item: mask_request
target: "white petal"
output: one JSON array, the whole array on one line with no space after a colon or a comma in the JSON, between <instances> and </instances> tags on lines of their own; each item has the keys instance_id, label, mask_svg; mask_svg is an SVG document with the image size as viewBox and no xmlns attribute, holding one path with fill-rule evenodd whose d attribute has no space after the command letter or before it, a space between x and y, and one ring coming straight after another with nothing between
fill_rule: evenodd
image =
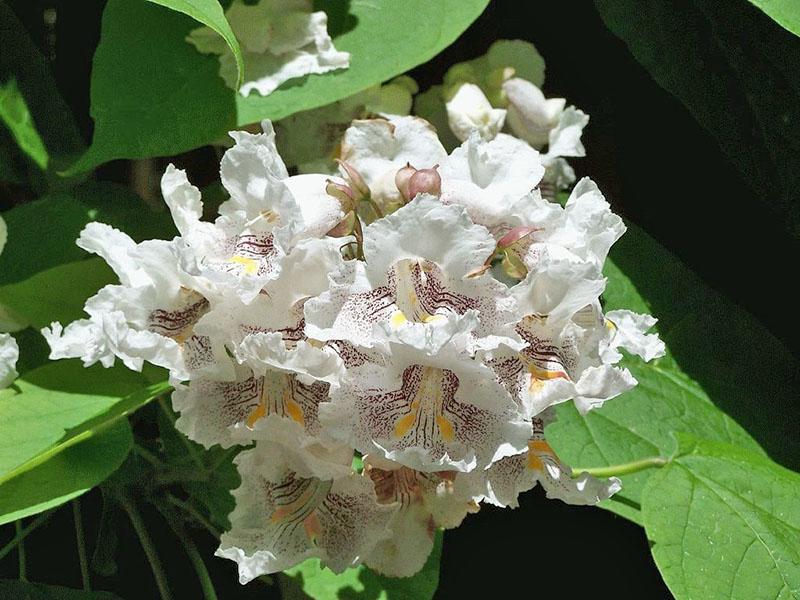
<instances>
[{"instance_id":1,"label":"white petal","mask_svg":"<svg viewBox=\"0 0 800 600\"><path fill-rule=\"evenodd\" d=\"M10 385L18 375L15 368L19 355L19 349L15 339L10 335L6 333L0 333L0 390Z\"/></svg>"},{"instance_id":2,"label":"white petal","mask_svg":"<svg viewBox=\"0 0 800 600\"><path fill-rule=\"evenodd\" d=\"M554 157L580 157L585 156L585 149L581 141L582 132L590 118L582 111L571 106L561 113L557 124L549 133L548 155Z\"/></svg>"},{"instance_id":3,"label":"white petal","mask_svg":"<svg viewBox=\"0 0 800 600\"><path fill-rule=\"evenodd\" d=\"M462 141L467 140L472 132L477 132L483 139L492 140L502 129L505 121L506 111L502 109L494 109L479 87L474 84L462 84L446 104L449 126L458 139Z\"/></svg>"},{"instance_id":4,"label":"white petal","mask_svg":"<svg viewBox=\"0 0 800 600\"><path fill-rule=\"evenodd\" d=\"M161 180L161 188L162 194L170 210L178 231L182 234L188 233L202 217L203 206L199 189L189 183L185 171L180 170L169 164Z\"/></svg>"},{"instance_id":5,"label":"white petal","mask_svg":"<svg viewBox=\"0 0 800 600\"><path fill-rule=\"evenodd\" d=\"M651 334L645 333L657 323L657 319L647 314L639 314L626 310L616 310L606 313L606 318L613 324L614 328L613 336L609 350L614 358L613 349L620 347L639 356L646 362L665 355L666 349L664 343L656 333ZM613 359L608 362L617 362Z\"/></svg>"},{"instance_id":6,"label":"white petal","mask_svg":"<svg viewBox=\"0 0 800 600\"><path fill-rule=\"evenodd\" d=\"M514 135L528 142L535 148L541 148L549 142L549 133L557 124L565 105L565 100L560 98L552 99L546 99L539 88L529 81L519 78L514 78L503 82L503 89L508 101L507 121Z\"/></svg>"}]
</instances>

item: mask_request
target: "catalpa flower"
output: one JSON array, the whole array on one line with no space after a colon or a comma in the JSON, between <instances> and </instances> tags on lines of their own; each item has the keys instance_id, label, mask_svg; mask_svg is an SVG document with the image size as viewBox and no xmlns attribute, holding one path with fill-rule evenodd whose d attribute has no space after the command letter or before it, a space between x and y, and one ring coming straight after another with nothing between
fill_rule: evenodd
<instances>
[{"instance_id":1,"label":"catalpa flower","mask_svg":"<svg viewBox=\"0 0 800 600\"><path fill-rule=\"evenodd\" d=\"M0 333L0 390L7 387L17 378L16 364L19 357L19 349L15 340L10 334L4 333Z\"/></svg>"},{"instance_id":2,"label":"catalpa flower","mask_svg":"<svg viewBox=\"0 0 800 600\"><path fill-rule=\"evenodd\" d=\"M463 474L451 471L429 472L418 471L373 455L364 456L364 472L373 481L378 502L383 505L398 505L389 524L392 535L378 542L365 558L365 564L377 572L394 577L408 577L419 571L425 563L433 547L436 531L441 528L448 529L458 527L467 515L478 511L479 507L475 500L480 492L471 489L472 481Z\"/></svg>"},{"instance_id":3,"label":"catalpa flower","mask_svg":"<svg viewBox=\"0 0 800 600\"><path fill-rule=\"evenodd\" d=\"M530 490L538 483L543 487L548 498L561 500L566 503L576 505L593 505L608 498L621 489L621 483L618 478L598 479L586 473L573 476L572 469L563 464L545 439L544 430L545 426L556 419L551 408L532 420L533 433L528 443L528 449L524 453L503 459L495 463L487 470L476 474L476 478L483 481L485 486L481 499L497 506L515 508L519 505L518 498L521 493Z\"/></svg>"},{"instance_id":4,"label":"catalpa flower","mask_svg":"<svg viewBox=\"0 0 800 600\"><path fill-rule=\"evenodd\" d=\"M323 11L311 12L313 7L311 0L261 0L255 4L247 4L241 0L234 0L224 14L241 46L244 62L244 82L239 91L241 95L247 96L254 90L263 96L268 95L286 81L309 74L319 74L348 67L350 54L336 50L327 31L327 16ZM220 75L228 86L235 89L237 81L237 65L232 52L220 35L207 26L192 30L186 39L202 53L220 55Z\"/></svg>"},{"instance_id":5,"label":"catalpa flower","mask_svg":"<svg viewBox=\"0 0 800 600\"><path fill-rule=\"evenodd\" d=\"M222 536L217 555L238 562L240 582L245 583L262 574L279 572L312 557L318 557L324 565L338 573L359 563L380 540L391 534L387 527L396 506L378 504L374 487L370 479L350 471L349 456L344 462L323 453L299 453L275 443L260 441L253 450L244 451L235 458L243 484L233 493L238 503L230 518L233 528Z\"/></svg>"}]
</instances>

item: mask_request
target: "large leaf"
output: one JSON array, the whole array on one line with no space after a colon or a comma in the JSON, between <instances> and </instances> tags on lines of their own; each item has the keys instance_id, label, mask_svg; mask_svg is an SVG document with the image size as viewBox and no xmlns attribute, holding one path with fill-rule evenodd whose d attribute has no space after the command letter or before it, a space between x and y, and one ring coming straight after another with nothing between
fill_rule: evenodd
<instances>
[{"instance_id":1,"label":"large leaf","mask_svg":"<svg viewBox=\"0 0 800 600\"><path fill-rule=\"evenodd\" d=\"M237 87L241 86L244 70L244 66L241 48L228 22L225 17L223 9L218 0L149 0L149 1L183 13L191 17L197 21L211 28L223 38L233 54L237 65L238 81Z\"/></svg>"},{"instance_id":2,"label":"large leaf","mask_svg":"<svg viewBox=\"0 0 800 600\"><path fill-rule=\"evenodd\" d=\"M789 31L800 37L800 6L793 0L750 0L750 2L762 10L774 20Z\"/></svg>"},{"instance_id":3,"label":"large leaf","mask_svg":"<svg viewBox=\"0 0 800 600\"><path fill-rule=\"evenodd\" d=\"M100 482L122 463L130 443L130 432L124 418L131 412L170 389L165 383L144 387L142 376L120 367L104 369L98 365L85 370L78 361L60 361L28 372L11 387L0 392L0 522L6 522L19 517L20 512L25 511L29 514L60 503ZM90 441L94 444L94 449L81 447Z\"/></svg>"},{"instance_id":4,"label":"large leaf","mask_svg":"<svg viewBox=\"0 0 800 600\"><path fill-rule=\"evenodd\" d=\"M764 15L744 1L717 2L712 0L594 0L607 26L627 44L631 52L659 84L678 98L701 125L708 130L765 204L752 210L775 210L794 233L800 233L800 171L794 167L800 151L800 39L777 26ZM759 2L763 7L796 6L794 1ZM719 202L719 210L727 210L726 198L707 198L707 202ZM792 10L796 22L798 12L796 8Z\"/></svg>"},{"instance_id":5,"label":"large leaf","mask_svg":"<svg viewBox=\"0 0 800 600\"><path fill-rule=\"evenodd\" d=\"M726 600L730 598L784 600L800 597L800 474L784 469L762 455L724 444L681 436L677 456L665 467L651 478L644 490L642 506L645 526L656 562L670 589L679 600L693 598Z\"/></svg>"},{"instance_id":6,"label":"large leaf","mask_svg":"<svg viewBox=\"0 0 800 600\"><path fill-rule=\"evenodd\" d=\"M412 577L404 578L389 578L378 575L363 565L348 570L338 576L328 569L321 568L318 559L310 559L298 566L286 571L287 578L281 578L281 585L286 599L310 598L317 600L338 600L342 598L368 598L372 600L431 600L438 586L443 533L439 532L432 552L422 569Z\"/></svg>"},{"instance_id":7,"label":"large leaf","mask_svg":"<svg viewBox=\"0 0 800 600\"><path fill-rule=\"evenodd\" d=\"M228 130L266 118L276 120L296 112L325 105L389 79L427 60L451 43L483 10L489 0L463 0L383 2L326 0L315 3L315 7L328 13L329 30L338 49L352 53L349 69L288 82L266 97L251 94L247 99L227 87L218 74L218 57L198 53L184 38L197 22L182 15L145 2L110 0L104 11L101 38L93 63L90 112L95 121L94 139L89 150L69 171L84 171L114 158L139 158L176 154L223 138ZM120 93L120 74L125 72L125 93Z\"/></svg>"},{"instance_id":8,"label":"large leaf","mask_svg":"<svg viewBox=\"0 0 800 600\"><path fill-rule=\"evenodd\" d=\"M93 437L79 444L69 447L42 464L0 485L0 525L14 521L61 505L83 494L106 479L122 465L133 444L133 437L128 421L120 421Z\"/></svg>"},{"instance_id":9,"label":"large leaf","mask_svg":"<svg viewBox=\"0 0 800 600\"><path fill-rule=\"evenodd\" d=\"M45 270L24 281L0 287L0 302L6 309L10 309L15 318L38 329L49 325L54 321L67 323L85 316L83 309L85 301L105 285L116 281L116 276L103 259L97 257L61 265Z\"/></svg>"},{"instance_id":10,"label":"large leaf","mask_svg":"<svg viewBox=\"0 0 800 600\"><path fill-rule=\"evenodd\" d=\"M85 224L93 221L100 221L121 229L138 241L155 237L168 238L176 234L168 212L157 213L144 204L142 200L128 189L118 185L107 183L88 183L67 192L58 192L47 195L33 202L22 204L2 214L8 228L8 239L6 247L0 257L0 285L22 281L45 269L86 258L87 254L74 243Z\"/></svg>"},{"instance_id":11,"label":"large leaf","mask_svg":"<svg viewBox=\"0 0 800 600\"><path fill-rule=\"evenodd\" d=\"M98 591L90 592L63 587L12 580L0 580L0 598L5 598L17 600L120 600L119 597L109 592Z\"/></svg>"},{"instance_id":12,"label":"large leaf","mask_svg":"<svg viewBox=\"0 0 800 600\"><path fill-rule=\"evenodd\" d=\"M790 465L798 461L798 442L788 419L775 419L776 414L791 414L798 387L798 362L785 347L747 313L702 283L687 267L638 228L632 226L613 251L605 272L610 281L604 297L607 308L627 308L656 315L660 319L658 329L669 350L669 355L648 365L635 358L624 361L639 381L638 387L582 418L571 406L559 406L559 421L548 428L548 435L557 451L575 468L614 465L654 456L668 456L676 449L672 432L686 432L704 438L738 445L759 453L759 444L721 408L747 427L770 454ZM623 476L623 490L604 506L638 522L642 488L654 470ZM770 354L770 367L767 371L758 368L765 351Z\"/></svg>"}]
</instances>

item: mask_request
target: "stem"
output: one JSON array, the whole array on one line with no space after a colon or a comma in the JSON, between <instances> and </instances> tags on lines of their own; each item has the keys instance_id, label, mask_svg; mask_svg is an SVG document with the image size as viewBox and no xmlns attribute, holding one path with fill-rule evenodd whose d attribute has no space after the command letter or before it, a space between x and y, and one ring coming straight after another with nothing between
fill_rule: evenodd
<instances>
[{"instance_id":1,"label":"stem","mask_svg":"<svg viewBox=\"0 0 800 600\"><path fill-rule=\"evenodd\" d=\"M26 556L24 543L20 540L18 547L19 579L21 581L27 581ZM15 521L15 530L17 537L22 533L22 519Z\"/></svg>"},{"instance_id":2,"label":"stem","mask_svg":"<svg viewBox=\"0 0 800 600\"><path fill-rule=\"evenodd\" d=\"M0 559L2 559L27 537L30 533L47 520L51 515L53 511L49 511L40 515L29 525L23 529L19 530L13 539L0 550Z\"/></svg>"},{"instance_id":3,"label":"stem","mask_svg":"<svg viewBox=\"0 0 800 600\"><path fill-rule=\"evenodd\" d=\"M625 475L637 472L651 468L658 468L665 465L670 461L657 455L656 457L650 457L627 463L605 467L587 468L576 468L572 469L572 476L577 477L582 473L586 473L595 477L602 478Z\"/></svg>"},{"instance_id":4,"label":"stem","mask_svg":"<svg viewBox=\"0 0 800 600\"><path fill-rule=\"evenodd\" d=\"M193 541L181 524L174 519L167 519L174 532L183 544L187 554L198 578L199 583L205 600L219 600L215 590L209 573L202 558Z\"/></svg>"},{"instance_id":5,"label":"stem","mask_svg":"<svg viewBox=\"0 0 800 600\"><path fill-rule=\"evenodd\" d=\"M367 201L378 219L383 218L384 216L383 212L371 196L368 196L365 200Z\"/></svg>"},{"instance_id":6,"label":"stem","mask_svg":"<svg viewBox=\"0 0 800 600\"><path fill-rule=\"evenodd\" d=\"M76 539L82 582L84 591L91 592L90 579L84 533L80 509L80 503L78 499L72 500L73 515L76 535Z\"/></svg>"},{"instance_id":7,"label":"stem","mask_svg":"<svg viewBox=\"0 0 800 600\"><path fill-rule=\"evenodd\" d=\"M220 538L221 532L212 524L191 504L181 500L170 494L167 497L167 501L175 506L197 521L201 525L215 538Z\"/></svg>"},{"instance_id":8,"label":"stem","mask_svg":"<svg viewBox=\"0 0 800 600\"><path fill-rule=\"evenodd\" d=\"M167 583L166 576L155 548L141 516L132 502L129 498L121 497L120 503L127 514L145 552L162 599L163 600L173 600Z\"/></svg>"}]
</instances>

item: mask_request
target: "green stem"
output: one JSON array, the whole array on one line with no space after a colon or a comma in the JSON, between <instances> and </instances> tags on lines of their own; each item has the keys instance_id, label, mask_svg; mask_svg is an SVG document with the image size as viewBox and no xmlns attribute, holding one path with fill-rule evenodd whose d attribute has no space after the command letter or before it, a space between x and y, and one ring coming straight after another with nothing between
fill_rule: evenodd
<instances>
[{"instance_id":1,"label":"green stem","mask_svg":"<svg viewBox=\"0 0 800 600\"><path fill-rule=\"evenodd\" d=\"M46 521L51 515L53 511L49 511L38 516L33 522L23 529L18 530L14 538L0 550L0 560L6 556L10 552L18 545L33 531L40 525Z\"/></svg>"},{"instance_id":2,"label":"green stem","mask_svg":"<svg viewBox=\"0 0 800 600\"><path fill-rule=\"evenodd\" d=\"M587 468L572 468L572 476L577 477L582 473L586 473L595 477L602 478L625 475L641 471L646 469L662 467L668 463L667 459L658 456L656 457L650 457L627 463L605 467Z\"/></svg>"},{"instance_id":3,"label":"green stem","mask_svg":"<svg viewBox=\"0 0 800 600\"><path fill-rule=\"evenodd\" d=\"M170 494L166 496L168 502L175 506L184 512L189 516L195 520L207 530L210 534L216 538L220 538L221 532L202 515L194 506L187 502L181 500Z\"/></svg>"},{"instance_id":4,"label":"green stem","mask_svg":"<svg viewBox=\"0 0 800 600\"><path fill-rule=\"evenodd\" d=\"M375 214L378 219L383 218L384 214L380 208L371 196L367 196L366 200Z\"/></svg>"},{"instance_id":5,"label":"green stem","mask_svg":"<svg viewBox=\"0 0 800 600\"><path fill-rule=\"evenodd\" d=\"M132 501L128 498L122 496L120 503L127 514L133 526L142 547L145 552L162 599L163 600L171 600L172 598L167 582L166 576L155 548L142 518Z\"/></svg>"},{"instance_id":6,"label":"green stem","mask_svg":"<svg viewBox=\"0 0 800 600\"><path fill-rule=\"evenodd\" d=\"M20 540L17 551L18 555L19 571L19 581L27 581L27 570L26 565L27 563L24 543ZM22 519L15 521L15 530L17 537L22 533Z\"/></svg>"},{"instance_id":7,"label":"green stem","mask_svg":"<svg viewBox=\"0 0 800 600\"><path fill-rule=\"evenodd\" d=\"M179 539L180 539L196 573L205 600L218 600L210 575L200 554L196 546L191 538L184 528L176 519L166 519Z\"/></svg>"},{"instance_id":8,"label":"green stem","mask_svg":"<svg viewBox=\"0 0 800 600\"><path fill-rule=\"evenodd\" d=\"M72 501L73 515L76 537L77 548L81 574L82 584L84 591L90 592L91 588L89 571L85 541L85 537L82 523L82 519L80 509L80 501L76 499Z\"/></svg>"}]
</instances>

